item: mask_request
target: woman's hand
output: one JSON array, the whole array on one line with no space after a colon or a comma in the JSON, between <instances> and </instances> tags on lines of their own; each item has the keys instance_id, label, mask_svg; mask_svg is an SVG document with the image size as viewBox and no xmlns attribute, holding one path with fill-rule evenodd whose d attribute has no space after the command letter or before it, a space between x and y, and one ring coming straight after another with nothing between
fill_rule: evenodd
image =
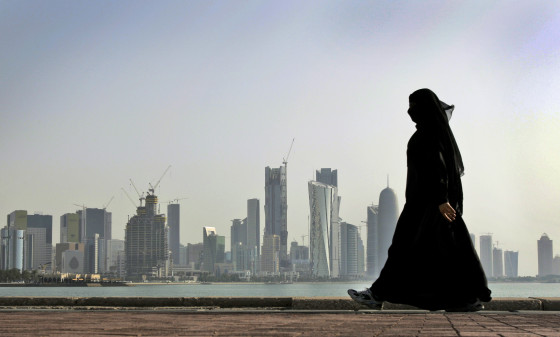
<instances>
[{"instance_id":1,"label":"woman's hand","mask_svg":"<svg viewBox=\"0 0 560 337\"><path fill-rule=\"evenodd\" d=\"M444 218L450 222L454 221L456 217L456 212L453 207L448 203L450 202L447 202L440 205L439 204L439 209Z\"/></svg>"}]
</instances>

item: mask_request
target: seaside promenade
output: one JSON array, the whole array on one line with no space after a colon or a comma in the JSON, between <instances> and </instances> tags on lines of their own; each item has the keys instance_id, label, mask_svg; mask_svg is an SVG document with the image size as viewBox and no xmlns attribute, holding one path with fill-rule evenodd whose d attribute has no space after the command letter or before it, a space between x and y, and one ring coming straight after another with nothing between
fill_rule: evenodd
<instances>
[{"instance_id":1,"label":"seaside promenade","mask_svg":"<svg viewBox=\"0 0 560 337\"><path fill-rule=\"evenodd\" d=\"M462 313L430 312L388 303L383 311L368 310L346 298L330 297L317 298L293 297L224 297L184 298L98 297L82 298L60 297L0 297L0 336L323 336L553 336L560 336L560 298L501 298L486 304L486 310L474 313Z\"/></svg>"}]
</instances>

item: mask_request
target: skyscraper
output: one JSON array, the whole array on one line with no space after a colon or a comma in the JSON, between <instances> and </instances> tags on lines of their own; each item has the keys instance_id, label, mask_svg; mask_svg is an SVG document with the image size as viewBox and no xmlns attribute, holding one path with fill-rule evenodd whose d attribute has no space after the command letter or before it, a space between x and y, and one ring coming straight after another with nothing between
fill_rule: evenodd
<instances>
[{"instance_id":1,"label":"skyscraper","mask_svg":"<svg viewBox=\"0 0 560 337\"><path fill-rule=\"evenodd\" d=\"M95 234L99 234L100 239L108 240L112 239L112 214L104 209L92 208L85 208L82 210L77 211L77 213L80 217L80 226L81 242L85 243L88 238L93 238Z\"/></svg>"},{"instance_id":2,"label":"skyscraper","mask_svg":"<svg viewBox=\"0 0 560 337\"><path fill-rule=\"evenodd\" d=\"M52 245L47 244L46 233L46 228L29 227L25 232L25 240L24 244L25 254L24 252L25 258L24 269L29 270L35 270L48 265L51 261Z\"/></svg>"},{"instance_id":3,"label":"skyscraper","mask_svg":"<svg viewBox=\"0 0 560 337\"><path fill-rule=\"evenodd\" d=\"M504 251L504 259L505 275L508 277L518 277L518 252L516 251Z\"/></svg>"},{"instance_id":4,"label":"skyscraper","mask_svg":"<svg viewBox=\"0 0 560 337\"><path fill-rule=\"evenodd\" d=\"M234 270L248 270L248 264L247 233L247 226L246 219L243 220L239 219L233 219L230 231L230 237L231 257L234 268Z\"/></svg>"},{"instance_id":5,"label":"skyscraper","mask_svg":"<svg viewBox=\"0 0 560 337\"><path fill-rule=\"evenodd\" d=\"M52 246L52 215L35 214L31 215L27 215L27 228L44 228L46 237L46 244Z\"/></svg>"},{"instance_id":6,"label":"skyscraper","mask_svg":"<svg viewBox=\"0 0 560 337\"><path fill-rule=\"evenodd\" d=\"M493 277L493 247L492 236L493 235L489 234L479 236L480 252L479 251L480 256L480 260L484 271L487 277Z\"/></svg>"},{"instance_id":7,"label":"skyscraper","mask_svg":"<svg viewBox=\"0 0 560 337\"><path fill-rule=\"evenodd\" d=\"M338 277L340 270L340 234L339 205L340 199L337 192L337 186L328 185L315 181L308 182L310 210L310 231L309 235L310 249L310 263L312 276L321 277Z\"/></svg>"},{"instance_id":8,"label":"skyscraper","mask_svg":"<svg viewBox=\"0 0 560 337\"><path fill-rule=\"evenodd\" d=\"M18 210L14 211L8 215L7 227L10 228L18 230L26 230L27 228L27 211L25 210Z\"/></svg>"},{"instance_id":9,"label":"skyscraper","mask_svg":"<svg viewBox=\"0 0 560 337\"><path fill-rule=\"evenodd\" d=\"M32 215L27 215L27 231L26 235L27 241L27 248L33 255L33 257L27 257L29 263L26 264L26 269L36 269L43 266L49 266L49 270L52 257L53 246L52 245L52 215L34 214Z\"/></svg>"},{"instance_id":10,"label":"skyscraper","mask_svg":"<svg viewBox=\"0 0 560 337\"><path fill-rule=\"evenodd\" d=\"M1 266L3 270L7 270L15 268L24 271L24 248L25 230L17 229L17 226L7 226L0 230L1 244L1 248L0 252L2 257Z\"/></svg>"},{"instance_id":11,"label":"skyscraper","mask_svg":"<svg viewBox=\"0 0 560 337\"><path fill-rule=\"evenodd\" d=\"M378 239L378 205L367 206L367 258L366 262L367 266L367 274L375 278L379 277L381 267L379 266L378 257L379 246Z\"/></svg>"},{"instance_id":12,"label":"skyscraper","mask_svg":"<svg viewBox=\"0 0 560 337\"><path fill-rule=\"evenodd\" d=\"M287 238L288 234L287 227L287 176L286 166L281 166L278 168L265 167L265 223L264 236L278 235L280 239L280 263L281 267L287 267L289 263L287 252Z\"/></svg>"},{"instance_id":13,"label":"skyscraper","mask_svg":"<svg viewBox=\"0 0 560 337\"><path fill-rule=\"evenodd\" d=\"M254 198L247 200L247 217L246 221L247 231L247 248L249 252L249 268L253 274L259 273L260 265L260 203L259 199Z\"/></svg>"},{"instance_id":14,"label":"skyscraper","mask_svg":"<svg viewBox=\"0 0 560 337\"><path fill-rule=\"evenodd\" d=\"M552 274L555 275L560 275L560 255L555 255L553 259Z\"/></svg>"},{"instance_id":15,"label":"skyscraper","mask_svg":"<svg viewBox=\"0 0 560 337\"><path fill-rule=\"evenodd\" d=\"M261 257L261 272L276 274L279 273L280 261L279 257L280 255L280 237L277 235L264 235L263 240L262 252Z\"/></svg>"},{"instance_id":16,"label":"skyscraper","mask_svg":"<svg viewBox=\"0 0 560 337\"><path fill-rule=\"evenodd\" d=\"M68 213L60 216L60 242L63 243L70 242L79 243L81 238L80 229L80 219L79 214L75 213Z\"/></svg>"},{"instance_id":17,"label":"skyscraper","mask_svg":"<svg viewBox=\"0 0 560 337\"><path fill-rule=\"evenodd\" d=\"M75 254L71 255L73 264L79 266L79 269L83 274L84 270L83 266L84 264L85 243L69 242L64 243L57 243L55 251L55 264L54 269L58 272L63 272L64 268L63 267L63 256L66 251L71 251L76 250L82 253L77 255ZM71 261L67 259L67 262ZM70 257L70 255L67 256Z\"/></svg>"},{"instance_id":18,"label":"skyscraper","mask_svg":"<svg viewBox=\"0 0 560 337\"><path fill-rule=\"evenodd\" d=\"M225 237L217 235L215 227L203 227L203 270L214 273L214 267L216 263L225 263Z\"/></svg>"},{"instance_id":19,"label":"skyscraper","mask_svg":"<svg viewBox=\"0 0 560 337\"><path fill-rule=\"evenodd\" d=\"M198 243L194 244L188 243L186 248L187 252L186 265L191 266L195 269L199 269L201 264L203 260L203 255L204 247L203 243Z\"/></svg>"},{"instance_id":20,"label":"skyscraper","mask_svg":"<svg viewBox=\"0 0 560 337\"><path fill-rule=\"evenodd\" d=\"M158 200L156 195L148 194L145 199L145 206L139 206L134 216L130 218L126 226L125 233L125 250L127 279L132 280L137 280L145 278L160 277L165 277L169 274L168 236L168 229L165 223L165 215L156 213Z\"/></svg>"},{"instance_id":21,"label":"skyscraper","mask_svg":"<svg viewBox=\"0 0 560 337\"><path fill-rule=\"evenodd\" d=\"M337 170L331 170L331 168L321 168L321 171L317 170L316 173L316 181L319 182L329 185L333 186L338 187Z\"/></svg>"},{"instance_id":22,"label":"skyscraper","mask_svg":"<svg viewBox=\"0 0 560 337\"><path fill-rule=\"evenodd\" d=\"M378 258L378 263L381 269L387 260L389 247L390 247L398 218L398 206L397 197L393 189L387 187L381 191L379 199L378 220L378 241L379 245Z\"/></svg>"},{"instance_id":23,"label":"skyscraper","mask_svg":"<svg viewBox=\"0 0 560 337\"><path fill-rule=\"evenodd\" d=\"M494 246L493 251L493 259L492 257L493 263L493 276L496 277L503 277L503 269L504 271L503 264L503 256L502 249Z\"/></svg>"},{"instance_id":24,"label":"skyscraper","mask_svg":"<svg viewBox=\"0 0 560 337\"><path fill-rule=\"evenodd\" d=\"M342 221L340 225L341 239L341 255L340 272L341 276L352 277L357 277L359 273L358 268L359 240L360 242L358 227Z\"/></svg>"},{"instance_id":25,"label":"skyscraper","mask_svg":"<svg viewBox=\"0 0 560 337\"><path fill-rule=\"evenodd\" d=\"M106 253L107 259L106 268L107 272L120 277L124 272L124 266L121 265L121 260L124 255L125 245L124 240L113 239L106 241Z\"/></svg>"},{"instance_id":26,"label":"skyscraper","mask_svg":"<svg viewBox=\"0 0 560 337\"><path fill-rule=\"evenodd\" d=\"M542 276L551 275L552 273L553 249L553 242L545 232L538 241L538 276Z\"/></svg>"},{"instance_id":27,"label":"skyscraper","mask_svg":"<svg viewBox=\"0 0 560 337\"><path fill-rule=\"evenodd\" d=\"M167 207L167 220L169 231L169 248L171 252L172 261L174 265L179 265L180 263L180 204L169 204Z\"/></svg>"}]
</instances>

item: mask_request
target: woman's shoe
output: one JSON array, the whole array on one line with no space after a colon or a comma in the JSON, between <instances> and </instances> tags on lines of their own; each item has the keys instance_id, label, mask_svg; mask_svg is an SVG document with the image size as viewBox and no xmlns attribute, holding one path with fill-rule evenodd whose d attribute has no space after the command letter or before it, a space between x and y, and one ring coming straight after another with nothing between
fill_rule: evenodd
<instances>
[{"instance_id":1,"label":"woman's shoe","mask_svg":"<svg viewBox=\"0 0 560 337\"><path fill-rule=\"evenodd\" d=\"M372 309L381 310L384 302L375 300L373 295L369 288L362 291L357 291L353 289L348 289L347 293L348 293L351 298L355 301L360 304L365 305Z\"/></svg>"}]
</instances>

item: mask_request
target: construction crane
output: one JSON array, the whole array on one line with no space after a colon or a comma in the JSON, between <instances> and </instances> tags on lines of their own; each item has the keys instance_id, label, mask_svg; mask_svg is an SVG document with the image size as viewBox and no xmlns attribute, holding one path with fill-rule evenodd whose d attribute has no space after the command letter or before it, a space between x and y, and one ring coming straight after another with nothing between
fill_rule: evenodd
<instances>
[{"instance_id":1,"label":"construction crane","mask_svg":"<svg viewBox=\"0 0 560 337\"><path fill-rule=\"evenodd\" d=\"M84 212L87 207L85 204L80 205L78 204L77 204L72 204L75 206L81 207L83 211L84 209Z\"/></svg>"},{"instance_id":2,"label":"construction crane","mask_svg":"<svg viewBox=\"0 0 560 337\"><path fill-rule=\"evenodd\" d=\"M136 187L133 181L131 180L133 179L129 179L131 183L131 184L138 195L140 202L140 207L142 207L142 203L145 198L143 197L143 193L141 194Z\"/></svg>"},{"instance_id":3,"label":"construction crane","mask_svg":"<svg viewBox=\"0 0 560 337\"><path fill-rule=\"evenodd\" d=\"M110 202L107 202L103 208L103 210L107 210L106 209L110 204L113 200L114 198L114 194L109 201Z\"/></svg>"},{"instance_id":4,"label":"construction crane","mask_svg":"<svg viewBox=\"0 0 560 337\"><path fill-rule=\"evenodd\" d=\"M169 203L167 204L177 203L181 200L185 200L190 198L186 197L184 198L176 198L165 202Z\"/></svg>"},{"instance_id":5,"label":"construction crane","mask_svg":"<svg viewBox=\"0 0 560 337\"><path fill-rule=\"evenodd\" d=\"M293 144L295 140L295 138L293 138L292 142L289 149L288 153L284 159L283 157L283 163L286 167L287 166L288 160L289 157L293 146Z\"/></svg>"},{"instance_id":6,"label":"construction crane","mask_svg":"<svg viewBox=\"0 0 560 337\"><path fill-rule=\"evenodd\" d=\"M169 165L157 182L153 187L150 182L149 184L150 188L149 191L153 196L155 190L158 186L160 183L162 179L171 167L171 165Z\"/></svg>"},{"instance_id":7,"label":"construction crane","mask_svg":"<svg viewBox=\"0 0 560 337\"><path fill-rule=\"evenodd\" d=\"M121 189L125 194L130 201L136 209L137 206L133 200L130 196L123 187L122 189L121 187Z\"/></svg>"}]
</instances>

